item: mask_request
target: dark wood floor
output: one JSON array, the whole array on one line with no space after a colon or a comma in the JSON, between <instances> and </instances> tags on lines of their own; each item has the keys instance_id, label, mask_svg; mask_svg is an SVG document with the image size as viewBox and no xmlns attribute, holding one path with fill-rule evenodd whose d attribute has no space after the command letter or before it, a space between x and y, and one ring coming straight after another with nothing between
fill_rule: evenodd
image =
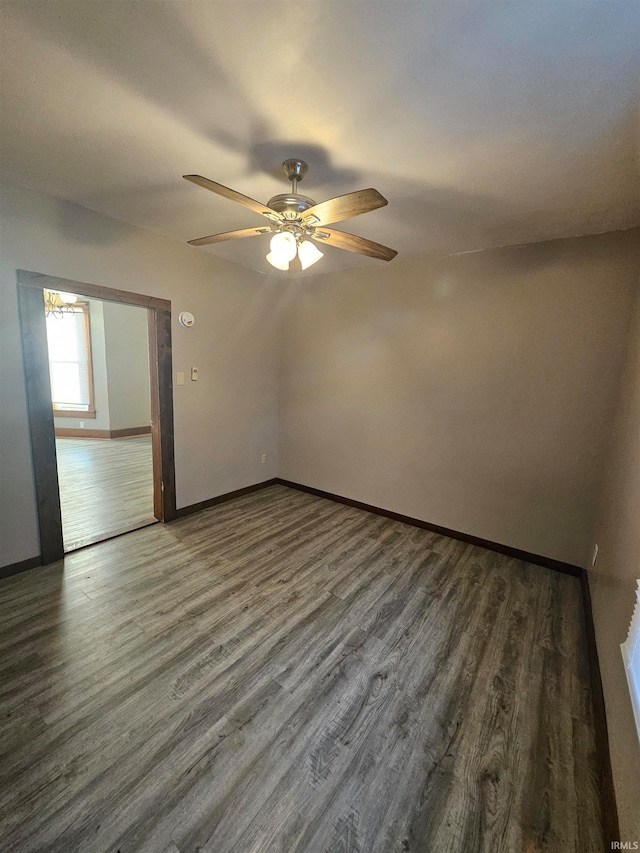
<instances>
[{"instance_id":1,"label":"dark wood floor","mask_svg":"<svg viewBox=\"0 0 640 853\"><path fill-rule=\"evenodd\" d=\"M112 439L56 438L56 447L65 553L117 534L155 521L153 514L153 473L151 435Z\"/></svg>"},{"instance_id":2,"label":"dark wood floor","mask_svg":"<svg viewBox=\"0 0 640 853\"><path fill-rule=\"evenodd\" d=\"M0 703L3 732L0 747L0 843L1 851L239 853L445 853L601 853L603 848L596 781L594 738L578 580L313 496L275 486L167 525L145 528L67 556L64 563L10 578L0 584Z\"/></svg>"}]
</instances>

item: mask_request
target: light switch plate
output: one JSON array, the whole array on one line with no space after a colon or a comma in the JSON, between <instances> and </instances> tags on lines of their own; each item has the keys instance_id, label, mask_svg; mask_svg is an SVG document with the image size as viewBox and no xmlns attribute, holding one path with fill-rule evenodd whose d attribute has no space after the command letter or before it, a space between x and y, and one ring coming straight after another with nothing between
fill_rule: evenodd
<instances>
[{"instance_id":1,"label":"light switch plate","mask_svg":"<svg viewBox=\"0 0 640 853\"><path fill-rule=\"evenodd\" d=\"M176 375L176 381L177 385L184 385L185 383L185 377L184 372L177 372Z\"/></svg>"},{"instance_id":2,"label":"light switch plate","mask_svg":"<svg viewBox=\"0 0 640 853\"><path fill-rule=\"evenodd\" d=\"M198 368L192 366L191 371L191 380L193 381L197 381L198 379Z\"/></svg>"}]
</instances>

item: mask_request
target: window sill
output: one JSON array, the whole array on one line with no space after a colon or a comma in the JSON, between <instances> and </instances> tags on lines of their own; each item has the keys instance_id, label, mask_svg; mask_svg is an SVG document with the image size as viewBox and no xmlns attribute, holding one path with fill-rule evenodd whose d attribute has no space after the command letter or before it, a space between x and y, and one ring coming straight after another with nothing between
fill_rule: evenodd
<instances>
[{"instance_id":1,"label":"window sill","mask_svg":"<svg viewBox=\"0 0 640 853\"><path fill-rule=\"evenodd\" d=\"M67 410L53 409L54 418L67 418L90 419L96 419L96 411L85 411Z\"/></svg>"}]
</instances>

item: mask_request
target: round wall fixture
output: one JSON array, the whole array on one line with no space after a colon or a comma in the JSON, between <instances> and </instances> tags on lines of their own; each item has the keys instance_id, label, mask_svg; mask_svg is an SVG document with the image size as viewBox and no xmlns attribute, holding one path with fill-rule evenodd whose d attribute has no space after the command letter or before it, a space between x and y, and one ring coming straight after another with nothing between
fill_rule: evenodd
<instances>
[{"instance_id":1,"label":"round wall fixture","mask_svg":"<svg viewBox=\"0 0 640 853\"><path fill-rule=\"evenodd\" d=\"M179 317L179 321L183 326L188 328L194 326L195 322L195 316L189 312L184 311L180 313Z\"/></svg>"}]
</instances>

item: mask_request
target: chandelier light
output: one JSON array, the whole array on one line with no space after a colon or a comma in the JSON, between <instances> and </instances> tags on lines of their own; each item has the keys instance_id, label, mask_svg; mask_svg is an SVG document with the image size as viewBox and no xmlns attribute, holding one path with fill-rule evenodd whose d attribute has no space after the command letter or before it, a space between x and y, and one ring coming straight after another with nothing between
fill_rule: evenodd
<instances>
[{"instance_id":1,"label":"chandelier light","mask_svg":"<svg viewBox=\"0 0 640 853\"><path fill-rule=\"evenodd\" d=\"M58 291L45 290L43 292L44 296L45 310L46 316L52 316L61 317L66 313L73 313L74 309L73 306L77 301L78 297L74 294Z\"/></svg>"}]
</instances>

